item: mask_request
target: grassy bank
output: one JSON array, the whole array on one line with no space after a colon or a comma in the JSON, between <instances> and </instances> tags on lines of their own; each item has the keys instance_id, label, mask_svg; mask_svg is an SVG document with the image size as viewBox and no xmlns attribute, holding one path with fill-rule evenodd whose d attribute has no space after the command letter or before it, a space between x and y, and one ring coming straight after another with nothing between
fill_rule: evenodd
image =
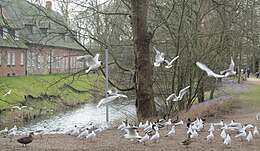
<instances>
[{"instance_id":1,"label":"grassy bank","mask_svg":"<svg viewBox=\"0 0 260 151\"><path fill-rule=\"evenodd\" d=\"M65 74L67 75L36 75L30 76L8 77L4 77L0 78L0 119L3 120L9 119L14 120L30 119L36 116L47 114L52 111L61 109L66 107L75 106L79 104L85 103L91 100L95 97L104 94L105 88L105 84L102 76L98 76L93 74L87 75L78 75L74 76ZM24 105L28 107L20 110L11 108L14 106L21 106ZM12 89L11 94L4 96L5 93Z\"/></svg>"}]
</instances>

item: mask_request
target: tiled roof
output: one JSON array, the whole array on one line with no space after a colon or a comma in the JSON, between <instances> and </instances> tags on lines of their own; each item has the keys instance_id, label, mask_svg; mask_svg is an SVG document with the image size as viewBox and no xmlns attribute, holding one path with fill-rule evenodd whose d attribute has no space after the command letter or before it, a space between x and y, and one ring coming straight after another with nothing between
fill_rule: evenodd
<instances>
[{"instance_id":1,"label":"tiled roof","mask_svg":"<svg viewBox=\"0 0 260 151\"><path fill-rule=\"evenodd\" d=\"M27 43L45 45L49 46L60 47L70 49L85 50L68 35L70 32L66 28L66 24L63 18L58 12L46 10L44 7L37 5L32 4L24 0L0 0L0 4L2 7L3 12L2 13L5 18L5 23L2 17L0 17L0 26L4 27L7 20L9 27L17 29L21 29L20 32L20 37ZM67 34L66 38L63 37L65 33ZM33 30L29 29L33 27ZM0 44L1 46L1 39Z\"/></svg>"}]
</instances>

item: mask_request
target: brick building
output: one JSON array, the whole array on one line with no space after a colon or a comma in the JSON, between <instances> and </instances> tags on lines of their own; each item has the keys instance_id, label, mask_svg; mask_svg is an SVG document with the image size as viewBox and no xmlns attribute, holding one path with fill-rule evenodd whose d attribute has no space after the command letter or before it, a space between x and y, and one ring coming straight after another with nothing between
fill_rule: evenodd
<instances>
[{"instance_id":1,"label":"brick building","mask_svg":"<svg viewBox=\"0 0 260 151\"><path fill-rule=\"evenodd\" d=\"M77 36L76 32L70 29L66 26L66 22L60 14L52 10L52 2L49 0L46 1L46 7L32 4L24 0L1 0L0 3L2 9L0 19L0 76L22 75L39 74L52 74L76 72L84 66L76 61L76 57L84 53L84 49L76 42Z\"/></svg>"}]
</instances>

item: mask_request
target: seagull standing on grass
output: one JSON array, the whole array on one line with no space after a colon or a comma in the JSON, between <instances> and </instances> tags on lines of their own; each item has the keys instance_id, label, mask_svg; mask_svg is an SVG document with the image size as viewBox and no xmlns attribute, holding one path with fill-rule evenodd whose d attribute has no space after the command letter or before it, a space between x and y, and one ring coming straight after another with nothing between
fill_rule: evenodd
<instances>
[{"instance_id":1,"label":"seagull standing on grass","mask_svg":"<svg viewBox=\"0 0 260 151\"><path fill-rule=\"evenodd\" d=\"M12 90L11 88L8 92L3 95L3 97L4 97L11 94Z\"/></svg>"},{"instance_id":2,"label":"seagull standing on grass","mask_svg":"<svg viewBox=\"0 0 260 151\"><path fill-rule=\"evenodd\" d=\"M156 48L154 48L156 52L155 60L154 65L155 67L159 67L161 63L162 64L164 62L168 64L164 67L167 68L171 68L172 67L172 63L177 59L180 57L178 56L177 56L173 59L170 61L166 60L165 57L165 53L163 53L159 52Z\"/></svg>"},{"instance_id":3,"label":"seagull standing on grass","mask_svg":"<svg viewBox=\"0 0 260 151\"><path fill-rule=\"evenodd\" d=\"M97 70L101 65L101 61L97 60L99 59L99 55L98 53L94 56L96 57L94 57L90 55L81 56L77 57L77 61L84 62L85 62L88 67L90 67L84 72L87 73L92 70Z\"/></svg>"},{"instance_id":4,"label":"seagull standing on grass","mask_svg":"<svg viewBox=\"0 0 260 151\"><path fill-rule=\"evenodd\" d=\"M224 75L220 75L215 73L204 64L200 62L196 62L196 65L201 69L207 72L207 76L212 77L218 78L222 78L226 76Z\"/></svg>"},{"instance_id":5,"label":"seagull standing on grass","mask_svg":"<svg viewBox=\"0 0 260 151\"><path fill-rule=\"evenodd\" d=\"M14 106L11 108L15 109L19 109L20 110L27 107L28 106Z\"/></svg>"},{"instance_id":6,"label":"seagull standing on grass","mask_svg":"<svg viewBox=\"0 0 260 151\"><path fill-rule=\"evenodd\" d=\"M169 101L171 99L173 100L171 101L177 102L175 101L179 101L183 98L184 94L186 94L187 93L190 86L188 86L184 88L180 91L178 96L177 97L175 93L171 94L169 97L168 96L166 100Z\"/></svg>"}]
</instances>

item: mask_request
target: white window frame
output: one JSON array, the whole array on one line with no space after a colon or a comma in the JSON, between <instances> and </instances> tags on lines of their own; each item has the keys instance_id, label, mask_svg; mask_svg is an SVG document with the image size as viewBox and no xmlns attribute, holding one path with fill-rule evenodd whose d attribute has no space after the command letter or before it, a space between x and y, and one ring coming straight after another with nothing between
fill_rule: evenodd
<instances>
[{"instance_id":1,"label":"white window frame","mask_svg":"<svg viewBox=\"0 0 260 151\"><path fill-rule=\"evenodd\" d=\"M9 51L7 54L7 65L11 65L11 53Z\"/></svg>"},{"instance_id":2,"label":"white window frame","mask_svg":"<svg viewBox=\"0 0 260 151\"><path fill-rule=\"evenodd\" d=\"M15 66L16 60L15 56L16 57L15 52L14 51L12 54L12 66Z\"/></svg>"},{"instance_id":3,"label":"white window frame","mask_svg":"<svg viewBox=\"0 0 260 151\"><path fill-rule=\"evenodd\" d=\"M48 60L47 64L49 65L47 65L49 69L50 67L50 66L52 59L50 54L48 54Z\"/></svg>"},{"instance_id":4,"label":"white window frame","mask_svg":"<svg viewBox=\"0 0 260 151\"><path fill-rule=\"evenodd\" d=\"M32 61L31 52L29 51L27 51L27 55L28 59L27 58L28 62L27 65L28 67L32 65Z\"/></svg>"},{"instance_id":5,"label":"white window frame","mask_svg":"<svg viewBox=\"0 0 260 151\"><path fill-rule=\"evenodd\" d=\"M32 64L30 65L35 66L36 58L36 56L34 52L32 52Z\"/></svg>"},{"instance_id":6,"label":"white window frame","mask_svg":"<svg viewBox=\"0 0 260 151\"><path fill-rule=\"evenodd\" d=\"M22 52L20 56L20 65L23 66L24 64L24 53Z\"/></svg>"}]
</instances>

